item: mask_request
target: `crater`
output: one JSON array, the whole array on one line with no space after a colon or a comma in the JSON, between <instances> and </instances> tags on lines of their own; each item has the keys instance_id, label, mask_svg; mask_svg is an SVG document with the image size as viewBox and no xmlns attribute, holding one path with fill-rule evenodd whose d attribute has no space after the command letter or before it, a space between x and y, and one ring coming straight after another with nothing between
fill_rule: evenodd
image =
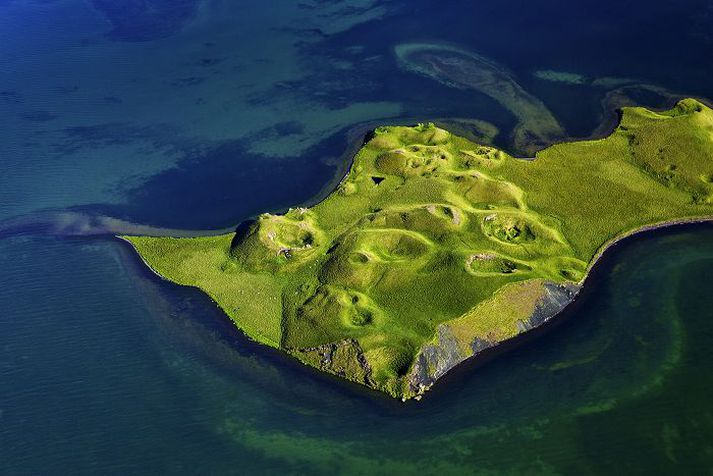
<instances>
[{"instance_id":1,"label":"crater","mask_svg":"<svg viewBox=\"0 0 713 476\"><path fill-rule=\"evenodd\" d=\"M533 269L524 263L520 262L492 252L482 252L473 254L467 257L466 262L466 270L472 274L512 274L518 272L527 272Z\"/></svg>"},{"instance_id":2,"label":"crater","mask_svg":"<svg viewBox=\"0 0 713 476\"><path fill-rule=\"evenodd\" d=\"M359 240L361 248L368 250L382 260L388 261L416 259L428 253L432 246L430 242L419 234L411 231L392 229L387 229L382 231L373 230L362 232Z\"/></svg>"},{"instance_id":3,"label":"crater","mask_svg":"<svg viewBox=\"0 0 713 476\"><path fill-rule=\"evenodd\" d=\"M483 230L486 236L490 237L502 242L515 244L534 241L537 237L532 226L523 218L515 216L505 216L494 213L484 217L482 224Z\"/></svg>"}]
</instances>

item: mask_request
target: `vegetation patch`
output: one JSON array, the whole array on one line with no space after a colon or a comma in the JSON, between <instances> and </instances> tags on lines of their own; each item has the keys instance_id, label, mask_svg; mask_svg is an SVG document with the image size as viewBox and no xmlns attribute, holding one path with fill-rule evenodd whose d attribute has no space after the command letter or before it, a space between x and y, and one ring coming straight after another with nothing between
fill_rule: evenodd
<instances>
[{"instance_id":1,"label":"vegetation patch","mask_svg":"<svg viewBox=\"0 0 713 476\"><path fill-rule=\"evenodd\" d=\"M535 160L517 160L501 150L474 143L427 123L412 127L380 127L357 154L350 171L334 193L312 208L293 208L283 215L263 214L253 222L240 226L235 234L197 238L125 237L156 272L175 283L202 288L247 335L265 344L284 350L307 364L405 399L424 392L426 384L469 356L532 327L571 299L570 288L583 280L590 265L604 246L621 236L648 225L713 216L713 111L689 98L667 112L656 113L642 108L625 108L620 125L608 138L557 144L539 152ZM485 75L504 74L482 60L457 56L463 67L473 60ZM516 89L521 106L528 102Z\"/></svg>"}]
</instances>

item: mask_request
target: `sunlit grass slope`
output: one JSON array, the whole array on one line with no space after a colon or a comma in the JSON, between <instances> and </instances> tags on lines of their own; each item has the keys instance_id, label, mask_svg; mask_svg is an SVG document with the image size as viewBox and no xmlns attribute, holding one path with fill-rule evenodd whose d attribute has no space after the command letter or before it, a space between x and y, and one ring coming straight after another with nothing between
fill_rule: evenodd
<instances>
[{"instance_id":1,"label":"sunlit grass slope","mask_svg":"<svg viewBox=\"0 0 713 476\"><path fill-rule=\"evenodd\" d=\"M204 289L248 337L285 350L306 363L398 396L410 397L425 390L414 386L411 376L420 354L455 338L456 362L477 352L479 343L495 344L520 333L552 283L580 282L599 250L613 239L650 224L713 216L713 111L689 98L668 112L658 113L639 108L625 108L620 126L610 137L599 140L558 144L542 151L533 162L515 159L502 151L473 143L430 125L379 128L355 158L349 174L329 197L311 209L292 209L284 215L262 214L249 228L236 234L205 238L125 237L156 272L173 282ZM444 372L428 368L434 376Z\"/></svg>"}]
</instances>

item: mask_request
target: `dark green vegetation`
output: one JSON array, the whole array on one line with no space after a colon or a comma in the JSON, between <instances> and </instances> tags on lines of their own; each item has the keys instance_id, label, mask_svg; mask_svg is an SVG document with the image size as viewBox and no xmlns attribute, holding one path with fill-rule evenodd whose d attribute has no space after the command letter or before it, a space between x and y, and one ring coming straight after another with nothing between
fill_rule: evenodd
<instances>
[{"instance_id":1,"label":"dark green vegetation","mask_svg":"<svg viewBox=\"0 0 713 476\"><path fill-rule=\"evenodd\" d=\"M493 148L475 144L431 125L380 128L355 158L352 169L332 195L311 209L292 209L284 215L263 214L247 229L235 235L195 238L126 237L156 272L179 284L195 286L207 292L241 329L254 339L290 353L306 363L400 397L417 396L457 363L542 322L568 302L599 252L611 241L646 226L713 216L713 110L690 98L663 114L639 108L625 109L619 128L606 139L558 144L539 152L535 161L521 161Z\"/></svg>"}]
</instances>

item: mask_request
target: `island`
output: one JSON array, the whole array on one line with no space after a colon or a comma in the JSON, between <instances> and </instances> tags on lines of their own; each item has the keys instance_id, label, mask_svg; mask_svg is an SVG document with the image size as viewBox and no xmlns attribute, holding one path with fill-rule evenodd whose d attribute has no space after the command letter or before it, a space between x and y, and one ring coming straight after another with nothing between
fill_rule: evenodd
<instances>
[{"instance_id":1,"label":"island","mask_svg":"<svg viewBox=\"0 0 713 476\"><path fill-rule=\"evenodd\" d=\"M622 109L618 127L602 139L558 143L539 151L534 159L519 159L493 147L474 143L428 123L410 127L379 127L368 137L344 178L327 198L310 208L294 208L281 215L267 213L239 225L235 233L191 238L123 236L153 271L171 282L202 289L249 338L288 353L306 364L403 399L419 397L454 366L553 318L575 298L592 266L609 246L626 236L649 228L713 218L713 110L695 99L682 99L669 111L657 112L638 107Z\"/></svg>"}]
</instances>

